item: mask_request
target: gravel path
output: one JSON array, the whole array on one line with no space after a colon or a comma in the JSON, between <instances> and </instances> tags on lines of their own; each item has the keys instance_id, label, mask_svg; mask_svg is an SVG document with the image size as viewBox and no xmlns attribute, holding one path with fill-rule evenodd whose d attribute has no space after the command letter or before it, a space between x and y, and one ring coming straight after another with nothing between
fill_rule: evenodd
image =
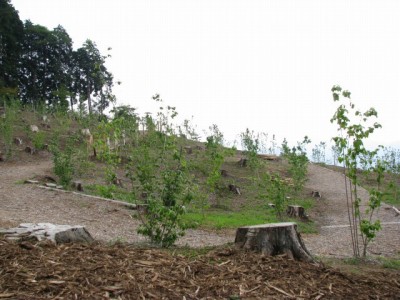
<instances>
[{"instance_id":1,"label":"gravel path","mask_svg":"<svg viewBox=\"0 0 400 300\"><path fill-rule=\"evenodd\" d=\"M42 176L52 174L52 162L46 157L39 159L35 160L0 164L0 227L12 227L24 223L50 222L55 224L84 225L96 240L109 241L120 240L130 242L146 242L145 238L135 233L140 221L132 217L133 211L123 206L69 193L42 189L35 185L21 184L23 180L38 176ZM319 191L322 195L311 215L320 228L320 234L303 236L307 247L313 254L327 256L351 256L352 252L348 222L343 175L317 165L309 164L309 179L307 183L308 188ZM378 215L383 227L376 240L371 244L370 253L390 256L398 254L400 250L400 217L395 217L390 207L384 204L380 210ZM219 233L197 230L188 230L185 236L179 240L178 244L196 247L218 245L234 241L234 231ZM360 187L359 192L363 200L367 199L367 192Z\"/></svg>"},{"instance_id":2,"label":"gravel path","mask_svg":"<svg viewBox=\"0 0 400 300\"><path fill-rule=\"evenodd\" d=\"M306 185L308 189L319 191L323 197L318 202L311 218L315 220L320 227L320 234L316 235L309 235L304 237L306 245L312 253L325 256L329 255L338 256L352 256L351 239L348 215L346 201L346 192L344 182L344 175L334 171L310 163L308 171L308 181ZM378 212L377 217L382 221L382 229L378 234L376 240L372 242L369 248L369 253L390 256L400 253L400 217L396 217L390 205L383 204ZM363 188L359 187L358 190L359 195L362 200L362 205L361 209L365 209L366 202L368 198L368 192Z\"/></svg>"},{"instance_id":3,"label":"gravel path","mask_svg":"<svg viewBox=\"0 0 400 300\"><path fill-rule=\"evenodd\" d=\"M0 226L5 228L17 226L21 223L43 223L47 222L55 224L78 225L84 225L95 239L109 242L119 240L129 242L145 242L146 238L136 233L136 229L140 224L138 220L132 217L133 211L123 206L74 194L51 190L46 190L30 184L21 184L25 179L52 174L52 162L47 159L43 159L30 162L10 163L0 163ZM189 245L193 247L209 246L233 242L233 234L219 234L198 230L188 230L185 236L179 240L179 245Z\"/></svg>"}]
</instances>

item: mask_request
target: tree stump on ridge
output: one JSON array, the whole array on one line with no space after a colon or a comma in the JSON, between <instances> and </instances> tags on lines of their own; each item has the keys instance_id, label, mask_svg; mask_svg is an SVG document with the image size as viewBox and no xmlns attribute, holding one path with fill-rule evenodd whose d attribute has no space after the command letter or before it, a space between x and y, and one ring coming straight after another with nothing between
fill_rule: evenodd
<instances>
[{"instance_id":1,"label":"tree stump on ridge","mask_svg":"<svg viewBox=\"0 0 400 300\"><path fill-rule=\"evenodd\" d=\"M271 256L286 254L289 258L309 262L315 262L302 240L300 235L297 231L297 225L291 221L286 223L275 223L252 226L247 226L238 228L236 233L235 244L240 248L263 253L264 255Z\"/></svg>"},{"instance_id":2,"label":"tree stump on ridge","mask_svg":"<svg viewBox=\"0 0 400 300\"><path fill-rule=\"evenodd\" d=\"M307 215L305 214L305 210L302 206L294 205L289 205L286 212L289 217L304 219L308 219Z\"/></svg>"}]
</instances>

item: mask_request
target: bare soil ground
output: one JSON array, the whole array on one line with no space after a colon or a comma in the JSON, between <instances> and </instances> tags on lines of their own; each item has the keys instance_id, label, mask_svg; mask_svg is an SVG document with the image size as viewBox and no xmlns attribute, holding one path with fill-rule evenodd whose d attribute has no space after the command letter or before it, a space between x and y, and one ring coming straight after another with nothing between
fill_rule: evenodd
<instances>
[{"instance_id":1,"label":"bare soil ground","mask_svg":"<svg viewBox=\"0 0 400 300\"><path fill-rule=\"evenodd\" d=\"M191 259L179 254L179 249L174 253L153 249L142 249L127 245L68 245L54 246L47 244L13 243L0 239L0 298L19 299L224 299L348 299L400 299L400 288L399 271L385 272L378 271L363 275L347 275L321 265L301 263L284 257L265 258L259 255L239 252L224 246L204 256ZM20 183L25 179L52 174L52 162L46 153L33 157L27 156L20 161L0 163L0 227L9 227L28 222L48 222L56 224L84 225L97 241L107 242L120 240L142 244L146 241L135 232L139 221L132 217L132 211L123 206L68 193L42 189L34 185ZM322 196L311 216L320 226L320 234L303 236L307 247L314 255L351 256L350 240L343 184L343 175L314 165L310 165L308 187L321 192ZM393 212L384 206L378 213L384 227L371 247L371 253L395 257L400 249L400 220L394 216ZM178 244L196 247L222 245L234 241L234 232L214 232L191 229Z\"/></svg>"}]
</instances>

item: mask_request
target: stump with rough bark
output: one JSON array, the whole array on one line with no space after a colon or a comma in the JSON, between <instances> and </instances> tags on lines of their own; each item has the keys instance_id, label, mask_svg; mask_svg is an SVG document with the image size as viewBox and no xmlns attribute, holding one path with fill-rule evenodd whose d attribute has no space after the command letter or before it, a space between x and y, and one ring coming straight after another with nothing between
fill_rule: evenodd
<instances>
[{"instance_id":1,"label":"stump with rough bark","mask_svg":"<svg viewBox=\"0 0 400 300\"><path fill-rule=\"evenodd\" d=\"M245 249L263 253L265 255L272 256L286 254L290 258L303 261L314 262L314 260L302 240L300 235L297 231L297 224L290 222L285 223L275 223L252 226L247 226L238 228L236 233L235 244L239 247Z\"/></svg>"},{"instance_id":2,"label":"stump with rough bark","mask_svg":"<svg viewBox=\"0 0 400 300\"><path fill-rule=\"evenodd\" d=\"M296 205L289 205L286 212L289 217L296 218L304 219L304 220L308 219L307 214L306 216L304 207Z\"/></svg>"},{"instance_id":3,"label":"stump with rough bark","mask_svg":"<svg viewBox=\"0 0 400 300\"><path fill-rule=\"evenodd\" d=\"M49 240L56 244L69 243L73 242L90 243L94 241L93 237L90 234L84 226L57 225L49 223L23 223L16 228L4 229L0 229L0 233L3 234L6 239L13 240L30 240L32 239L38 241Z\"/></svg>"}]
</instances>

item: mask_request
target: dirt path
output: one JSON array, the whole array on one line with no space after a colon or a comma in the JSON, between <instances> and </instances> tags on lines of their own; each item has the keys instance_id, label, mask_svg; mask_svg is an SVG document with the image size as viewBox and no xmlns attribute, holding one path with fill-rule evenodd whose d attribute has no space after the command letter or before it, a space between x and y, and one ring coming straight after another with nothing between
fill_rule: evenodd
<instances>
[{"instance_id":1,"label":"dirt path","mask_svg":"<svg viewBox=\"0 0 400 300\"><path fill-rule=\"evenodd\" d=\"M10 163L1 163L0 168L0 227L9 227L28 222L36 223L41 222L48 222L56 224L85 225L94 238L105 241L113 241L120 240L130 242L145 242L144 238L135 233L140 221L132 217L132 211L120 205L105 202L73 194L41 189L35 185L21 184L24 179L52 174L52 163L46 156L38 160L36 156L35 160ZM314 255L352 256L345 197L345 193L342 174L311 164L309 168L309 179L306 187L318 191L322 194L322 198L318 200L315 211L311 214L312 218L320 227L320 234L303 236L307 246ZM395 255L400 251L400 217L396 218L387 205L383 205L379 213L379 218L383 224L383 228L375 242L371 245L370 249L372 254ZM195 247L223 244L234 240L234 232L219 234L198 230L189 230L179 242L180 245L188 245ZM364 189L360 189L360 194L363 199L367 199L367 193Z\"/></svg>"},{"instance_id":2,"label":"dirt path","mask_svg":"<svg viewBox=\"0 0 400 300\"><path fill-rule=\"evenodd\" d=\"M310 163L308 171L308 177L307 188L321 192L322 198L318 202L311 218L315 220L320 227L320 235L305 236L305 241L307 246L311 252L319 255L352 256L351 239L350 230L346 202L346 191L344 185L344 175L334 171ZM369 247L370 253L391 256L400 253L400 217L396 217L390 206L383 204L377 215L382 224L382 229L378 234L377 238ZM368 198L368 192L363 188L359 187L358 192L360 197L363 201L362 209L365 208L366 201Z\"/></svg>"},{"instance_id":3,"label":"dirt path","mask_svg":"<svg viewBox=\"0 0 400 300\"><path fill-rule=\"evenodd\" d=\"M0 168L0 227L9 227L16 226L22 223L43 223L48 222L56 224L84 225L95 239L106 241L146 242L145 238L137 234L136 230L139 225L139 221L132 217L133 211L123 206L74 194L42 189L37 186L28 184L20 184L25 179L52 174L52 163L49 159L44 158L35 161L15 163L1 163ZM188 245L195 247L208 246L232 242L232 236L207 232L199 230L188 230L185 236L179 241L180 245Z\"/></svg>"}]
</instances>

